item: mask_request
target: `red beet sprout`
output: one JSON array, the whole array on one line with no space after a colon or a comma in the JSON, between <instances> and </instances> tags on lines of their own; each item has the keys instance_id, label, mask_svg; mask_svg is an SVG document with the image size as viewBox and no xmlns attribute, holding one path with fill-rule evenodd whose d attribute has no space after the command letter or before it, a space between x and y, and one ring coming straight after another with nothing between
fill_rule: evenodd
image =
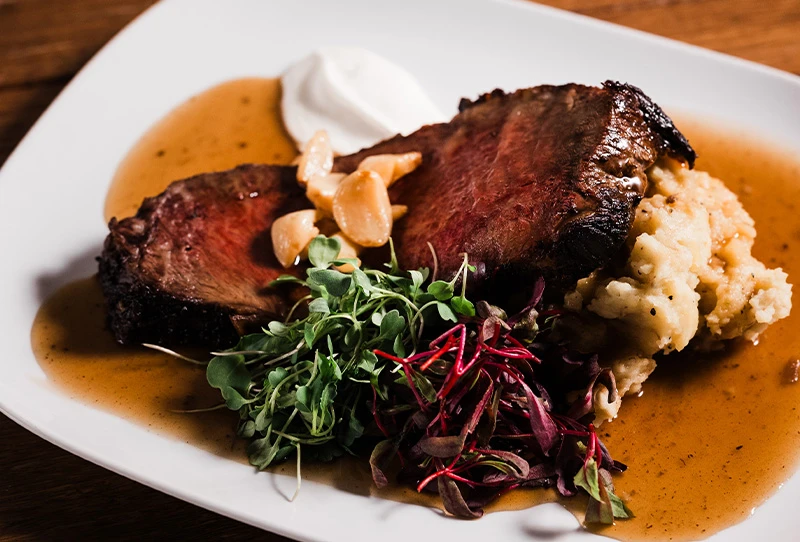
<instances>
[{"instance_id":1,"label":"red beet sprout","mask_svg":"<svg viewBox=\"0 0 800 542\"><path fill-rule=\"evenodd\" d=\"M403 404L404 395L419 407L400 416L381 414L386 410L377 393L373 393L373 416L379 429L388 439L377 448L371 460L376 481L386 479L381 466L386 463L387 450L403 455L405 460L399 476L421 491L429 490L436 479L446 509L452 514L478 518L484 505L504 492L517 487L557 487L565 495L577 492L572 478L593 459L598 467L607 471L623 471L625 466L610 459L598 437L585 404L595 383L602 378L605 384L608 377L597 364L596 357L582 358L567 355L560 349L539 341L528 346L514 336L516 322L531 321L528 317L519 315L504 321L494 314L489 317L459 323L430 342L427 350L403 358L380 350L374 350L375 356L398 363L405 375L405 386L388 385L385 393L398 397L397 404ZM551 310L536 313L534 307L540 302L543 288L537 285L534 300L525 310L526 314L549 319L556 313ZM579 399L573 402L567 400L578 391ZM570 417L575 412L581 413L579 418Z\"/></svg>"}]
</instances>

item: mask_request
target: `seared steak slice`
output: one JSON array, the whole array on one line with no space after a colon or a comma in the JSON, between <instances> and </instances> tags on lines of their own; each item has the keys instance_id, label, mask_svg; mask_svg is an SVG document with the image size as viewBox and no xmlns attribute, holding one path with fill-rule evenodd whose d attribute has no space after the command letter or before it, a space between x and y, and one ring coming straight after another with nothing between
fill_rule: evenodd
<instances>
[{"instance_id":1,"label":"seared steak slice","mask_svg":"<svg viewBox=\"0 0 800 542\"><path fill-rule=\"evenodd\" d=\"M645 170L664 153L693 164L695 153L661 110L635 87L610 82L599 88L574 85L536 87L507 94L497 90L472 102L462 101L460 113L449 123L427 126L406 137L397 137L350 156L337 159L335 169L352 172L362 158L374 154L422 151L423 165L392 187L392 201L409 205L409 214L398 223L393 235L401 264L409 268L432 265L429 241L438 255L440 277L452 276L462 260L458 255L466 251L478 268L472 283L481 287L494 284L523 288L542 273L551 285L565 285L607 263L624 242L646 185ZM264 286L283 271L272 255L268 229L274 218L309 205L296 184L294 167L244 166L228 172L203 175L174 183L162 195L146 200L135 217L112 223L100 264L100 276L108 302L111 326L121 343L154 342L165 344L232 344L239 323L264 320L283 312L287 305L281 294Z\"/></svg>"},{"instance_id":2,"label":"seared steak slice","mask_svg":"<svg viewBox=\"0 0 800 542\"><path fill-rule=\"evenodd\" d=\"M287 308L286 292L270 290L266 285L284 272L273 253L269 231L272 221L283 213L310 206L296 182L294 169L281 167L241 166L225 172L204 174L171 184L162 195L146 199L135 217L111 221L102 256L99 260L99 274L108 308L110 326L118 341L124 344L148 342L159 344L228 346L236 342L237 332L251 321L261 321L284 313Z\"/></svg>"},{"instance_id":3,"label":"seared steak slice","mask_svg":"<svg viewBox=\"0 0 800 542\"><path fill-rule=\"evenodd\" d=\"M432 265L429 241L437 253L441 276L449 278L462 262L460 254L466 252L479 269L471 284L493 278L498 285L516 288L542 273L550 286L567 285L604 264L623 243L634 219L634 211L647 185L645 171L660 155L669 154L692 165L696 154L659 107L635 87L609 82L600 88L572 85L535 87L506 94L497 90L472 102L461 100L460 113L450 123L426 127L407 137L397 137L337 161L339 171L351 171L366 155L420 150L425 155L421 167L398 182L392 189L392 201L408 205L408 214L394 227L393 236L401 264L409 268Z\"/></svg>"}]
</instances>

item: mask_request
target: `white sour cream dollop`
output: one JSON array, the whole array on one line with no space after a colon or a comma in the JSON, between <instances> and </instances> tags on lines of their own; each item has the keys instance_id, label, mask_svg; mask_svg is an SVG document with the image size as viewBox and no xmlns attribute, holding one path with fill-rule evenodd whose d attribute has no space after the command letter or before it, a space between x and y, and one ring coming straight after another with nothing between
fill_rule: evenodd
<instances>
[{"instance_id":1,"label":"white sour cream dollop","mask_svg":"<svg viewBox=\"0 0 800 542\"><path fill-rule=\"evenodd\" d=\"M411 74L399 66L367 50L351 47L326 47L318 50L290 67L282 76L282 112L284 123L289 133L301 149L316 131L323 129L328 132L334 151L338 154L350 154L397 134L407 135L424 125L447 121L445 117L431 101Z\"/></svg>"}]
</instances>

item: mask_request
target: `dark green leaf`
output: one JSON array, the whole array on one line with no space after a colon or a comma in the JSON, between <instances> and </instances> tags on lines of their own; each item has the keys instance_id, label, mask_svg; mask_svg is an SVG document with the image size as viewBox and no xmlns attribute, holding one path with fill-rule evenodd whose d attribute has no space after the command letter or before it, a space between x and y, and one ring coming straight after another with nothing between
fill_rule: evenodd
<instances>
[{"instance_id":1,"label":"dark green leaf","mask_svg":"<svg viewBox=\"0 0 800 542\"><path fill-rule=\"evenodd\" d=\"M234 356L217 356L210 361L206 371L207 381L211 386L220 390L228 408L236 411L248 402L243 396L249 388L251 383L251 378L244 361L244 357L240 355Z\"/></svg>"},{"instance_id":2,"label":"dark green leaf","mask_svg":"<svg viewBox=\"0 0 800 542\"><path fill-rule=\"evenodd\" d=\"M605 468L600 468L599 473L600 483L605 489L611 505L614 518L621 519L629 519L635 517L632 511L627 506L622 499L615 495L613 481L610 473Z\"/></svg>"},{"instance_id":3,"label":"dark green leaf","mask_svg":"<svg viewBox=\"0 0 800 542\"><path fill-rule=\"evenodd\" d=\"M632 513L618 497L610 498L613 494L613 488L610 475L603 469L599 470L594 458L590 458L575 476L574 481L575 485L585 490L591 497L587 507L585 522L590 523L613 524L614 517L625 518L632 517Z\"/></svg>"},{"instance_id":4,"label":"dark green leaf","mask_svg":"<svg viewBox=\"0 0 800 542\"><path fill-rule=\"evenodd\" d=\"M400 271L400 267L397 258L396 253L394 247L393 240L390 236L389 240L390 256L390 262L384 265L389 268L391 274L396 275Z\"/></svg>"},{"instance_id":5,"label":"dark green leaf","mask_svg":"<svg viewBox=\"0 0 800 542\"><path fill-rule=\"evenodd\" d=\"M587 508L584 521L588 524L597 523L609 525L612 525L614 521L613 512L610 502L608 499L601 501L590 498Z\"/></svg>"},{"instance_id":6,"label":"dark green leaf","mask_svg":"<svg viewBox=\"0 0 800 542\"><path fill-rule=\"evenodd\" d=\"M296 402L295 407L302 412L306 412L307 413L311 412L311 392L307 386L301 386L297 388L295 394Z\"/></svg>"},{"instance_id":7,"label":"dark green leaf","mask_svg":"<svg viewBox=\"0 0 800 542\"><path fill-rule=\"evenodd\" d=\"M341 438L341 443L348 448L359 438L363 435L364 427L356 417L351 413L348 417L348 421L345 432Z\"/></svg>"},{"instance_id":8,"label":"dark green leaf","mask_svg":"<svg viewBox=\"0 0 800 542\"><path fill-rule=\"evenodd\" d=\"M393 339L401 333L402 333L405 328L405 318L399 314L399 310L393 309L384 315L380 323L380 333L379 337L385 339Z\"/></svg>"},{"instance_id":9,"label":"dark green leaf","mask_svg":"<svg viewBox=\"0 0 800 542\"><path fill-rule=\"evenodd\" d=\"M238 436L242 438L250 438L254 435L256 428L256 424L252 420L248 420L241 426L238 432Z\"/></svg>"},{"instance_id":10,"label":"dark green leaf","mask_svg":"<svg viewBox=\"0 0 800 542\"><path fill-rule=\"evenodd\" d=\"M271 338L263 333L254 333L252 334L246 335L240 338L239 342L234 350L241 351L253 351L268 350Z\"/></svg>"},{"instance_id":11,"label":"dark green leaf","mask_svg":"<svg viewBox=\"0 0 800 542\"><path fill-rule=\"evenodd\" d=\"M291 453L296 451L296 447L290 444L279 448L278 449L274 457L273 461L278 462L283 460L291 454Z\"/></svg>"},{"instance_id":12,"label":"dark green leaf","mask_svg":"<svg viewBox=\"0 0 800 542\"><path fill-rule=\"evenodd\" d=\"M304 281L295 277L291 275L282 275L268 284L271 287L276 286L287 283L304 284Z\"/></svg>"},{"instance_id":13,"label":"dark green leaf","mask_svg":"<svg viewBox=\"0 0 800 542\"><path fill-rule=\"evenodd\" d=\"M313 299L309 304L308 307L309 312L315 313L330 314L330 309L327 302L324 298L321 297Z\"/></svg>"},{"instance_id":14,"label":"dark green leaf","mask_svg":"<svg viewBox=\"0 0 800 542\"><path fill-rule=\"evenodd\" d=\"M537 320L539 316L537 311L535 309L531 308L522 315L516 317L518 318L513 327L515 336L525 344L529 344L535 340L539 330Z\"/></svg>"},{"instance_id":15,"label":"dark green leaf","mask_svg":"<svg viewBox=\"0 0 800 542\"><path fill-rule=\"evenodd\" d=\"M342 448L336 443L331 441L327 441L322 444L304 448L307 457L316 462L329 462L343 455Z\"/></svg>"},{"instance_id":16,"label":"dark green leaf","mask_svg":"<svg viewBox=\"0 0 800 542\"><path fill-rule=\"evenodd\" d=\"M313 347L316 337L316 333L315 333L313 324L306 322L304 329L304 339L306 344L309 349Z\"/></svg>"},{"instance_id":17,"label":"dark green leaf","mask_svg":"<svg viewBox=\"0 0 800 542\"><path fill-rule=\"evenodd\" d=\"M378 362L377 356L371 351L364 351L361 356L361 360L358 366L361 369L371 374L376 373L376 366Z\"/></svg>"},{"instance_id":18,"label":"dark green leaf","mask_svg":"<svg viewBox=\"0 0 800 542\"><path fill-rule=\"evenodd\" d=\"M574 485L583 489L594 499L599 501L601 500L599 480L597 465L594 458L590 458L574 477Z\"/></svg>"},{"instance_id":19,"label":"dark green leaf","mask_svg":"<svg viewBox=\"0 0 800 542\"><path fill-rule=\"evenodd\" d=\"M259 412L255 419L254 423L254 427L256 431L262 432L269 426L273 419L268 415L269 411L266 405Z\"/></svg>"},{"instance_id":20,"label":"dark green leaf","mask_svg":"<svg viewBox=\"0 0 800 542\"><path fill-rule=\"evenodd\" d=\"M394 339L393 348L394 353L399 357L404 358L406 355L406 350L402 338L402 334L398 334Z\"/></svg>"},{"instance_id":21,"label":"dark green leaf","mask_svg":"<svg viewBox=\"0 0 800 542\"><path fill-rule=\"evenodd\" d=\"M348 330L345 335L344 340L344 344L349 347L354 347L358 342L361 336L361 323L354 323Z\"/></svg>"},{"instance_id":22,"label":"dark green leaf","mask_svg":"<svg viewBox=\"0 0 800 542\"><path fill-rule=\"evenodd\" d=\"M314 238L311 242L308 249L308 257L311 264L317 268L328 268L333 260L338 257L341 247L339 240L335 238L327 238L321 235Z\"/></svg>"},{"instance_id":23,"label":"dark green leaf","mask_svg":"<svg viewBox=\"0 0 800 542\"><path fill-rule=\"evenodd\" d=\"M425 277L421 271L413 270L408 272L410 276L412 281L412 294L417 293L420 289L425 280Z\"/></svg>"},{"instance_id":24,"label":"dark green leaf","mask_svg":"<svg viewBox=\"0 0 800 542\"><path fill-rule=\"evenodd\" d=\"M268 328L271 333L277 336L281 336L285 335L288 329L286 325L280 322L276 321L272 321L268 323Z\"/></svg>"},{"instance_id":25,"label":"dark green leaf","mask_svg":"<svg viewBox=\"0 0 800 542\"><path fill-rule=\"evenodd\" d=\"M441 302L437 302L436 306L439 314L442 320L447 321L456 322L459 321L449 306Z\"/></svg>"},{"instance_id":26,"label":"dark green leaf","mask_svg":"<svg viewBox=\"0 0 800 542\"><path fill-rule=\"evenodd\" d=\"M608 494L611 504L612 508L613 516L618 519L629 519L635 517L631 510L627 506L622 499L621 499L613 493L609 491Z\"/></svg>"},{"instance_id":27,"label":"dark green leaf","mask_svg":"<svg viewBox=\"0 0 800 542\"><path fill-rule=\"evenodd\" d=\"M336 396L337 392L337 386L333 383L329 383L323 387L319 400L320 410L326 411L333 402Z\"/></svg>"},{"instance_id":28,"label":"dark green leaf","mask_svg":"<svg viewBox=\"0 0 800 542\"><path fill-rule=\"evenodd\" d=\"M337 267L341 266L350 265L355 268L359 268L360 264L359 259L355 258L340 258L342 259L337 259L332 262L332 266L333 265Z\"/></svg>"},{"instance_id":29,"label":"dark green leaf","mask_svg":"<svg viewBox=\"0 0 800 542\"><path fill-rule=\"evenodd\" d=\"M248 445L247 450L248 456L251 464L262 470L270 465L274 459L278 449L277 443L274 444L270 442L269 438L266 437L254 440Z\"/></svg>"},{"instance_id":30,"label":"dark green leaf","mask_svg":"<svg viewBox=\"0 0 800 542\"><path fill-rule=\"evenodd\" d=\"M450 303L451 307L455 312L466 316L471 317L475 316L475 308L471 301L461 296L456 296L451 299Z\"/></svg>"},{"instance_id":31,"label":"dark green leaf","mask_svg":"<svg viewBox=\"0 0 800 542\"><path fill-rule=\"evenodd\" d=\"M340 381L342 378L342 374L341 369L334 359L329 356L325 356L318 353L317 355L319 374L320 372L320 378L326 381Z\"/></svg>"},{"instance_id":32,"label":"dark green leaf","mask_svg":"<svg viewBox=\"0 0 800 542\"><path fill-rule=\"evenodd\" d=\"M450 283L443 281L439 280L430 284L427 288L427 292L433 295L437 300L442 301L447 301L452 297L454 292L453 287Z\"/></svg>"},{"instance_id":33,"label":"dark green leaf","mask_svg":"<svg viewBox=\"0 0 800 542\"><path fill-rule=\"evenodd\" d=\"M370 280L368 276L360 269L356 267L351 274L356 285L368 296L372 293L372 285Z\"/></svg>"},{"instance_id":34,"label":"dark green leaf","mask_svg":"<svg viewBox=\"0 0 800 542\"><path fill-rule=\"evenodd\" d=\"M308 271L309 281L310 282L324 287L329 294L335 297L341 297L347 292L352 282L351 276L332 269L311 269Z\"/></svg>"},{"instance_id":35,"label":"dark green leaf","mask_svg":"<svg viewBox=\"0 0 800 542\"><path fill-rule=\"evenodd\" d=\"M430 403L436 403L436 390L428 378L419 372L415 372L413 375L413 379L417 388L425 399Z\"/></svg>"},{"instance_id":36,"label":"dark green leaf","mask_svg":"<svg viewBox=\"0 0 800 542\"><path fill-rule=\"evenodd\" d=\"M507 320L507 315L505 311L497 306L491 305L485 301L482 300L477 302L476 309L477 314L483 319L494 318L503 321Z\"/></svg>"},{"instance_id":37,"label":"dark green leaf","mask_svg":"<svg viewBox=\"0 0 800 542\"><path fill-rule=\"evenodd\" d=\"M269 372L267 379L269 383L273 388L275 387L288 376L288 371L281 367L279 367Z\"/></svg>"},{"instance_id":38,"label":"dark green leaf","mask_svg":"<svg viewBox=\"0 0 800 542\"><path fill-rule=\"evenodd\" d=\"M267 437L254 440L248 445L247 452L251 464L262 470L266 468L271 464L285 459L295 449L295 445L280 446L278 441L271 443Z\"/></svg>"}]
</instances>

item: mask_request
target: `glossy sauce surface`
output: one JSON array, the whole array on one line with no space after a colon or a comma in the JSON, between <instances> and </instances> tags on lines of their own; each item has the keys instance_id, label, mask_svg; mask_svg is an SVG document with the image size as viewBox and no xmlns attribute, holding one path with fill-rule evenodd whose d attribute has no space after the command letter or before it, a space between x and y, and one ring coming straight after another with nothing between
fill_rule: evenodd
<instances>
[{"instance_id":1,"label":"glossy sauce surface","mask_svg":"<svg viewBox=\"0 0 800 542\"><path fill-rule=\"evenodd\" d=\"M201 173L226 170L245 163L288 164L297 154L295 145L284 129L280 111L281 88L279 79L248 78L223 83L190 99L177 107L148 131L131 150L120 165L113 179L107 195L104 212L107 221L112 217L123 218L135 214L144 198L161 193L171 182Z\"/></svg>"},{"instance_id":2,"label":"glossy sauce surface","mask_svg":"<svg viewBox=\"0 0 800 542\"><path fill-rule=\"evenodd\" d=\"M673 356L664 361L645 385L643 397L626 399L618 420L601 428L602 437L616 459L627 463L630 471L616 478L618 492L627 499L638 518L603 530L601 534L623 539L681 540L702 538L745 518L786 480L796 468L800 443L800 384L788 384L784 374L787 362L800 356L800 311L795 309L791 317L768 329L758 346L738 345L717 356ZM31 337L36 356L52 383L78 399L227 457L246 462L242 443L234 440L235 414L224 411L187 414L174 411L214 406L218 395L206 385L203 369L155 352L118 347L105 329L102 297L95 279L86 279L63 288L41 307ZM279 120L279 85L275 80L251 79L225 83L182 105L145 135L122 164L108 195L106 217L132 215L143 197L158 194L170 181L200 172L231 167L243 161L288 163L296 153ZM800 168L797 162L721 130L709 130L687 121L678 123L701 154L697 166L723 179L741 198L758 225L756 255L771 266L783 266L794 283L800 275L800 259L795 245L800 244L800 214L794 203L800 201ZM378 492L372 486L366 462L348 460L321 467L304 466L304 477L329 483L349 491L432 505L436 499L418 496L407 487ZM556 498L552 491L530 490L508 494L490 509L519 509ZM281 465L277 470L292 474L294 465ZM583 505L579 500L568 505L577 510Z\"/></svg>"}]
</instances>

